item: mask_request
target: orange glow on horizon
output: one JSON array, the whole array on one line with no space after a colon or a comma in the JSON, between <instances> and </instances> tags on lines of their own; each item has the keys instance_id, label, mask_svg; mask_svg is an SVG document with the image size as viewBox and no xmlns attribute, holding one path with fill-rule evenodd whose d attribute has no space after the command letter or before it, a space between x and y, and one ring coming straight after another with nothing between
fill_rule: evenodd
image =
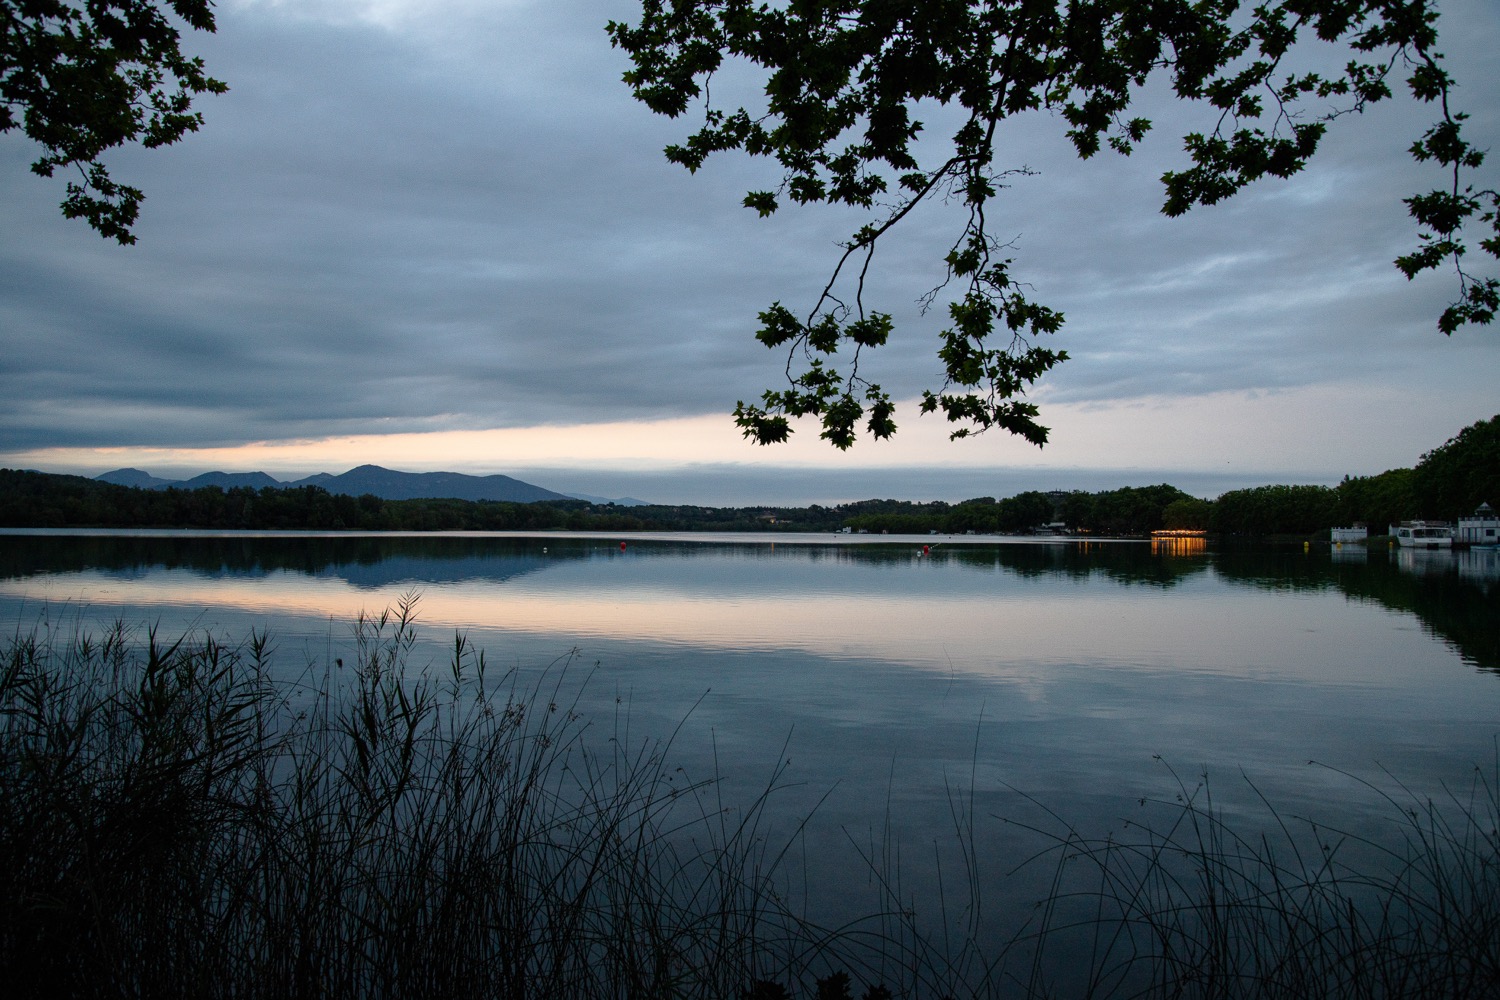
<instances>
[{"instance_id":1,"label":"orange glow on horizon","mask_svg":"<svg viewBox=\"0 0 1500 1000\"><path fill-rule=\"evenodd\" d=\"M815 420L804 418L789 442L769 449L744 440L726 413L656 419L475 429L441 429L255 441L216 447L123 446L38 448L0 453L0 466L98 472L124 466L188 476L207 471L245 472L259 470L289 478L319 472L339 473L366 463L409 471L445 471L486 474L525 468L654 471L709 464L830 469L928 468L1127 469L1228 471L1277 470L1278 474L1325 476L1371 473L1406 462L1443 434L1410 419L1409 407L1398 391L1338 384L1274 391L1230 391L1183 397L1156 396L1099 402L1048 402L1046 390L1035 394L1052 435L1043 450L1008 435L991 433L950 442L950 426L937 416L918 417L916 400L898 403L899 434L884 442L863 441L845 454L819 439ZM1465 423L1476 405L1460 393L1425 415L1429 425L1447 428ZM1348 419L1331 423L1320 416L1337 411ZM1340 455L1336 468L1329 468L1328 454ZM1362 428L1352 439L1349 426Z\"/></svg>"}]
</instances>

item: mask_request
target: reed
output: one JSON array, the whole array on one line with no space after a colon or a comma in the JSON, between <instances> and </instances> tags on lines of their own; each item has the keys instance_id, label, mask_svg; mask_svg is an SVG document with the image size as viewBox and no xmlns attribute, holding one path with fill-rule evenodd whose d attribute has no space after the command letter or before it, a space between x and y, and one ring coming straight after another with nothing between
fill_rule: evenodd
<instances>
[{"instance_id":1,"label":"reed","mask_svg":"<svg viewBox=\"0 0 1500 1000\"><path fill-rule=\"evenodd\" d=\"M265 636L232 649L208 637L168 644L117 625L99 640L38 630L11 639L0 678L0 957L9 996L369 997L732 996L757 979L792 979L801 933L769 885L775 862L759 827L776 780L759 800L731 813L716 799L716 783L667 766L670 742L627 745L619 732L597 739L564 694L565 663L522 690L515 675L492 679L482 654L456 638L446 671L414 670L412 607L405 603L392 613L359 621L354 663L329 665L289 687L270 684Z\"/></svg>"},{"instance_id":2,"label":"reed","mask_svg":"<svg viewBox=\"0 0 1500 1000\"><path fill-rule=\"evenodd\" d=\"M1141 799L1142 815L1105 836L1086 836L1048 805L1017 792L1043 821L1000 820L1030 832L1038 846L1012 873L1039 868L1047 885L1019 930L986 939L973 850L972 805L952 794L963 894L943 905L966 919L958 934L902 927L906 948L947 995L1090 998L1180 998L1184 1000L1386 1000L1435 997L1493 1000L1500 992L1500 752L1486 766L1475 765L1465 787L1445 788L1441 798L1424 797L1383 769L1380 782L1329 768L1385 806L1384 822L1352 829L1311 816L1288 816L1245 777L1246 786L1263 808L1258 819L1230 821L1215 803L1207 774L1190 785L1165 763L1175 794L1163 800Z\"/></svg>"},{"instance_id":3,"label":"reed","mask_svg":"<svg viewBox=\"0 0 1500 1000\"><path fill-rule=\"evenodd\" d=\"M712 997L716 998L1063 997L1302 998L1493 997L1500 978L1500 757L1442 800L1428 801L1387 776L1376 790L1389 807L1389 831L1354 830L1280 815L1269 801L1257 833L1230 825L1206 784L1171 779L1176 793L1109 836L1086 836L1041 802L1039 822L1018 822L1036 846L1020 871L1047 886L1015 931L981 892L988 838L972 787L949 790L956 852L928 898L914 900L902 876L901 848L887 833L850 852L879 890L869 915L831 928L812 921L787 886L785 864L798 830L772 837L771 804L786 778L779 768L750 803L725 803L718 774L695 776L671 765L673 739L630 741L622 717L602 726L579 713L577 666L566 658L525 686L516 671L493 677L483 654L457 636L444 666L419 668L413 599L357 623L351 661L314 664L294 683L271 682L272 643L262 634L234 647L207 636L170 642L117 624L97 637L44 624L7 640L0 658L0 963L8 997Z\"/></svg>"}]
</instances>

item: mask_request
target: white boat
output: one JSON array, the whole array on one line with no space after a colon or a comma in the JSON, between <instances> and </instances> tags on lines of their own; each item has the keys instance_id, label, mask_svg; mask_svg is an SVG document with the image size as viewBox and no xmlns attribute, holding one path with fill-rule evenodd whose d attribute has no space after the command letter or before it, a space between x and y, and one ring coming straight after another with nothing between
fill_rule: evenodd
<instances>
[{"instance_id":1,"label":"white boat","mask_svg":"<svg viewBox=\"0 0 1500 1000\"><path fill-rule=\"evenodd\" d=\"M1446 522L1416 520L1402 522L1398 525L1391 525L1389 531L1401 547L1420 548L1451 548L1453 539L1451 526Z\"/></svg>"}]
</instances>

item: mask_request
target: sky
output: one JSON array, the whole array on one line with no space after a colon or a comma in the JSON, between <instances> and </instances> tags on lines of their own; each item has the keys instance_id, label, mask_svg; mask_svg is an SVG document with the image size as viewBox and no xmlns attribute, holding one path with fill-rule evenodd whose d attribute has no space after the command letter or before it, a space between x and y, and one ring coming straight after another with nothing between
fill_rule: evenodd
<instances>
[{"instance_id":1,"label":"sky","mask_svg":"<svg viewBox=\"0 0 1500 1000\"><path fill-rule=\"evenodd\" d=\"M805 310L824 282L856 217L840 209L785 210L766 220L739 204L746 190L776 187L775 164L732 153L691 174L661 155L693 126L653 116L619 79L628 66L603 26L638 15L630 0L219 0L217 33L184 41L231 90L199 99L204 128L163 150L119 149L106 158L114 178L146 190L136 246L120 247L58 212L64 181L30 174L35 148L15 132L0 137L0 466L91 475L129 466L167 477L258 469L284 479L371 463L404 470L507 474L560 492L720 505L833 503L871 497L926 500L1170 482L1202 497L1264 483L1325 483L1409 465L1467 425L1500 413L1500 330L1471 327L1445 338L1435 320L1457 289L1451 271L1407 281L1390 262L1416 245L1402 198L1444 181L1406 152L1430 121L1430 110L1399 99L1339 120L1309 170L1175 220L1160 215L1162 171L1185 165L1180 135L1213 125L1204 109L1176 105L1149 87L1143 105L1157 127L1133 156L1073 157L1060 120L1043 111L1002 128L998 165L1030 168L990 208L995 234L1014 240L1015 274L1068 319L1054 343L1071 355L1031 393L1052 436L1045 449L999 433L951 443L940 417L919 417L914 399L941 384L936 349L942 309L923 315L917 299L941 280L940 258L961 222L957 206L931 205L894 230L876 257L866 302L894 315L898 332L864 369L898 399L896 438L838 452L805 427L786 446L760 447L741 439L729 411L782 384L785 357L755 342L756 314L775 300ZM1445 3L1441 43L1476 145L1500 148L1500 0ZM749 93L754 77L731 68L722 89ZM1478 186L1498 187L1499 160L1486 165ZM937 141L945 110L922 109Z\"/></svg>"}]
</instances>

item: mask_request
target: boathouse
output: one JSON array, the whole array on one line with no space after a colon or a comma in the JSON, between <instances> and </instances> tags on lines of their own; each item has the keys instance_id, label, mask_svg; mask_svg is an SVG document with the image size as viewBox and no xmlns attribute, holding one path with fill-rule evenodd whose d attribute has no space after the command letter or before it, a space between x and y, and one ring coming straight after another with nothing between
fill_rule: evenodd
<instances>
[{"instance_id":1,"label":"boathouse","mask_svg":"<svg viewBox=\"0 0 1500 1000\"><path fill-rule=\"evenodd\" d=\"M1351 527L1335 527L1330 529L1332 543L1337 544L1365 542L1368 537L1368 527L1362 523L1357 523Z\"/></svg>"},{"instance_id":2,"label":"boathouse","mask_svg":"<svg viewBox=\"0 0 1500 1000\"><path fill-rule=\"evenodd\" d=\"M1459 517L1455 539L1459 544L1470 545L1491 545L1500 544L1500 516L1486 501L1480 505L1472 516Z\"/></svg>"}]
</instances>

